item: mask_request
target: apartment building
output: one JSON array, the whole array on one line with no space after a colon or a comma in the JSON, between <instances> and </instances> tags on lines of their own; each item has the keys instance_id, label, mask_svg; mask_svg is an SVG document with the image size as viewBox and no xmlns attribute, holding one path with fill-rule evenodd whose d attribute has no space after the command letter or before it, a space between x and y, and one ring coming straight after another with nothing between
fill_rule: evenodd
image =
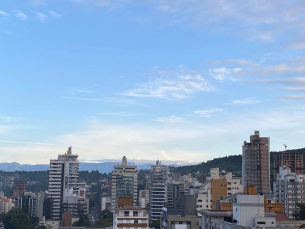
<instances>
[{"instance_id":1,"label":"apartment building","mask_svg":"<svg viewBox=\"0 0 305 229\"><path fill-rule=\"evenodd\" d=\"M174 200L176 199L180 199L182 194L183 196L184 194L184 184L183 180L177 180L167 179L166 183L167 189L167 202L166 207L173 207Z\"/></svg>"},{"instance_id":2,"label":"apartment building","mask_svg":"<svg viewBox=\"0 0 305 229\"><path fill-rule=\"evenodd\" d=\"M122 159L122 164L113 166L114 167L114 171L112 173L112 187L111 204L112 212L114 212L117 207L118 202L118 198L122 197L125 198L132 198L133 205L137 205L137 189L138 181L137 176L136 165L128 165L127 162L127 158L124 156Z\"/></svg>"},{"instance_id":3,"label":"apartment building","mask_svg":"<svg viewBox=\"0 0 305 229\"><path fill-rule=\"evenodd\" d=\"M277 174L279 173L279 168L282 167L286 166L289 167L292 173L302 174L304 173L303 160L303 154L301 153L291 152L286 150L281 152L276 152L274 155L274 180L278 179L277 178Z\"/></svg>"},{"instance_id":4,"label":"apartment building","mask_svg":"<svg viewBox=\"0 0 305 229\"><path fill-rule=\"evenodd\" d=\"M293 214L298 208L295 203L305 203L305 175L303 174L292 173L290 168L285 166L279 168L279 173L277 174L277 178L273 185L274 185L274 194L276 197L276 202L280 203L284 203L285 207L285 213L287 214L287 218L293 219Z\"/></svg>"},{"instance_id":5,"label":"apartment building","mask_svg":"<svg viewBox=\"0 0 305 229\"><path fill-rule=\"evenodd\" d=\"M160 161L156 161L156 165L152 165L150 171L150 192L149 190L150 197L149 201L150 211L150 222L155 220L159 220L161 216L162 212L162 208L164 207L165 202L167 202L167 189L166 185L167 175L169 171L168 167L166 165L162 165Z\"/></svg>"},{"instance_id":6,"label":"apartment building","mask_svg":"<svg viewBox=\"0 0 305 229\"><path fill-rule=\"evenodd\" d=\"M200 210L205 209L216 209L216 202L228 196L236 193L243 192L243 187L241 183L241 179L237 178L234 178L231 172L229 172L223 175L219 175L219 168L210 168L210 176L206 178L206 180L203 185L199 191L196 205L196 209L199 215Z\"/></svg>"},{"instance_id":7,"label":"apartment building","mask_svg":"<svg viewBox=\"0 0 305 229\"><path fill-rule=\"evenodd\" d=\"M52 199L52 219L61 219L62 213L64 213L63 206L64 202L68 200L70 195L75 196L79 194L79 190L85 186L85 183L79 183L79 163L77 154L72 154L72 147L69 147L67 153L63 154L59 154L57 159L50 159L49 184L49 190L48 194Z\"/></svg>"},{"instance_id":8,"label":"apartment building","mask_svg":"<svg viewBox=\"0 0 305 229\"><path fill-rule=\"evenodd\" d=\"M254 135L250 135L250 141L249 143L245 141L242 147L242 181L244 189L248 187L255 186L257 190L256 193L270 193L270 137L260 137L259 131L254 131Z\"/></svg>"},{"instance_id":9,"label":"apartment building","mask_svg":"<svg viewBox=\"0 0 305 229\"><path fill-rule=\"evenodd\" d=\"M13 197L16 197L20 195L23 195L26 190L27 182L26 180L14 180L13 187Z\"/></svg>"},{"instance_id":10,"label":"apartment building","mask_svg":"<svg viewBox=\"0 0 305 229\"><path fill-rule=\"evenodd\" d=\"M113 216L113 229L148 229L148 215L146 211L138 206L129 206L125 207L121 207L117 208L116 209Z\"/></svg>"},{"instance_id":11,"label":"apartment building","mask_svg":"<svg viewBox=\"0 0 305 229\"><path fill-rule=\"evenodd\" d=\"M176 228L185 229L199 229L199 218L196 213L195 208L195 199L193 195L187 195L181 194L180 198L178 199L174 199L173 204L171 207L163 207L162 211L163 210L160 223L161 229L178 229Z\"/></svg>"},{"instance_id":12,"label":"apartment building","mask_svg":"<svg viewBox=\"0 0 305 229\"><path fill-rule=\"evenodd\" d=\"M145 208L149 203L149 187L147 187L143 190L140 190L139 193L139 202L141 202L140 204L142 208Z\"/></svg>"},{"instance_id":13,"label":"apartment building","mask_svg":"<svg viewBox=\"0 0 305 229\"><path fill-rule=\"evenodd\" d=\"M296 229L299 227L288 226L282 225L278 225L276 219L276 213L266 213L264 210L264 195L246 195L242 194L235 197L233 204L233 210L199 210L202 215L200 220L200 224L201 228L206 229L218 229L222 228L229 229L259 228L272 228L276 229L279 228L283 229L285 228Z\"/></svg>"}]
</instances>

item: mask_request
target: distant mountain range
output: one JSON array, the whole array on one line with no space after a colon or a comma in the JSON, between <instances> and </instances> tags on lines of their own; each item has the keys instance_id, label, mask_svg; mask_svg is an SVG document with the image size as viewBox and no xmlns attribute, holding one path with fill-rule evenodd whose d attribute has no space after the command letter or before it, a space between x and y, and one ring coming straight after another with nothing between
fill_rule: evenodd
<instances>
[{"instance_id":1,"label":"distant mountain range","mask_svg":"<svg viewBox=\"0 0 305 229\"><path fill-rule=\"evenodd\" d=\"M49 170L49 164L39 164L33 165L25 164L21 164L14 162L10 163L0 163L0 170L8 172L23 171L44 171ZM121 162L117 161L115 162L108 162L94 163L80 162L80 171L84 171L86 170L88 171L97 170L101 173L108 173L112 172L113 168L114 165L121 164ZM143 169L150 169L150 167L153 163L138 164L137 162L137 167L138 170ZM173 164L169 164L169 166L176 167L180 165ZM131 165L136 165L134 162L127 163Z\"/></svg>"},{"instance_id":2,"label":"distant mountain range","mask_svg":"<svg viewBox=\"0 0 305 229\"><path fill-rule=\"evenodd\" d=\"M212 168L218 167L222 170L233 172L240 172L242 169L242 155L231 155L226 157L218 158L204 162L194 165L184 162L183 163L179 162L170 164L170 163L175 161L170 161L163 163L169 165L167 166L175 167L174 171L183 175L183 174L194 173L199 172L208 173L211 167ZM21 171L44 171L49 170L49 164L39 164L35 165L21 164L14 162L11 163L0 163L0 170L8 172ZM121 161L104 161L99 163L85 162L80 162L80 171L84 171L86 170L90 172L93 170L97 170L101 173L108 173L112 172L114 165L121 164ZM156 162L150 161L144 161L143 159L142 164L140 161L130 162L127 164L133 165L137 165L137 170L146 169L150 169L150 166ZM303 153L303 162L305 166L305 148L300 149L289 150L287 151L291 152ZM270 152L270 157L271 173L273 173L273 159L275 152Z\"/></svg>"}]
</instances>

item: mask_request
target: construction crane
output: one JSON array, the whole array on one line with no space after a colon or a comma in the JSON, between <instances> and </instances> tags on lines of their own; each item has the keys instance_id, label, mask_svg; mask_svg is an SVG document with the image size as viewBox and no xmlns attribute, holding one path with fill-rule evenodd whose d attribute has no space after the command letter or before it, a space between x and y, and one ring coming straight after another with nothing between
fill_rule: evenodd
<instances>
[{"instance_id":1,"label":"construction crane","mask_svg":"<svg viewBox=\"0 0 305 229\"><path fill-rule=\"evenodd\" d=\"M287 151L287 147L284 143L285 149L285 151Z\"/></svg>"}]
</instances>

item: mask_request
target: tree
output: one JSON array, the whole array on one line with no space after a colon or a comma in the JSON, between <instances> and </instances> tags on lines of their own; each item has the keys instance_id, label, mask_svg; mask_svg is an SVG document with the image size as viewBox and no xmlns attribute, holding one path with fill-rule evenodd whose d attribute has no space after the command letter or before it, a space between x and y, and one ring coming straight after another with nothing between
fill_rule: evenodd
<instances>
[{"instance_id":1,"label":"tree","mask_svg":"<svg viewBox=\"0 0 305 229\"><path fill-rule=\"evenodd\" d=\"M3 222L5 229L21 229L19 228L26 229L32 229L33 227L31 221L31 220L27 214L22 210L17 208L10 210L5 217L3 221Z\"/></svg>"},{"instance_id":2,"label":"tree","mask_svg":"<svg viewBox=\"0 0 305 229\"><path fill-rule=\"evenodd\" d=\"M298 211L297 211L292 214L294 218L298 220L305 219L305 203L297 203L296 206L298 207Z\"/></svg>"},{"instance_id":3,"label":"tree","mask_svg":"<svg viewBox=\"0 0 305 229\"><path fill-rule=\"evenodd\" d=\"M100 211L99 216L100 219L113 219L113 213L107 209L106 210Z\"/></svg>"},{"instance_id":4,"label":"tree","mask_svg":"<svg viewBox=\"0 0 305 229\"><path fill-rule=\"evenodd\" d=\"M160 220L155 220L151 222L149 226L150 227L154 227L156 229L160 229Z\"/></svg>"},{"instance_id":5,"label":"tree","mask_svg":"<svg viewBox=\"0 0 305 229\"><path fill-rule=\"evenodd\" d=\"M73 223L73 226L85 226L87 227L91 225L91 223L89 219L89 216L88 215L83 213L83 211L81 211L80 215L79 220Z\"/></svg>"},{"instance_id":6,"label":"tree","mask_svg":"<svg viewBox=\"0 0 305 229\"><path fill-rule=\"evenodd\" d=\"M99 215L99 219L98 220L94 222L93 226L96 227L101 228L113 226L113 213L111 212L107 209L106 210L100 211Z\"/></svg>"},{"instance_id":7,"label":"tree","mask_svg":"<svg viewBox=\"0 0 305 229\"><path fill-rule=\"evenodd\" d=\"M37 217L30 217L33 228L36 228L38 226L39 222L39 218Z\"/></svg>"}]
</instances>

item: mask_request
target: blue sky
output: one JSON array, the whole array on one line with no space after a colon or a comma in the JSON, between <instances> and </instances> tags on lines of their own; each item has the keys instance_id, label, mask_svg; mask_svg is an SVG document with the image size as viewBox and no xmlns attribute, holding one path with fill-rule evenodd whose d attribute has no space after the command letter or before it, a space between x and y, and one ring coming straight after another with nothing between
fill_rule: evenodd
<instances>
[{"instance_id":1,"label":"blue sky","mask_svg":"<svg viewBox=\"0 0 305 229\"><path fill-rule=\"evenodd\" d=\"M2 162L17 162L25 164L48 163L71 144L74 152L79 154L82 161L94 161L118 159L125 155L128 159L200 162L223 156L241 153L241 145L256 130L260 130L262 136L271 137L271 150L283 150L285 143L290 149L304 147L305 123L304 112L305 74L305 2L301 0L284 1L260 0L252 1L232 0L140 0L0 0L0 149Z\"/></svg>"}]
</instances>

